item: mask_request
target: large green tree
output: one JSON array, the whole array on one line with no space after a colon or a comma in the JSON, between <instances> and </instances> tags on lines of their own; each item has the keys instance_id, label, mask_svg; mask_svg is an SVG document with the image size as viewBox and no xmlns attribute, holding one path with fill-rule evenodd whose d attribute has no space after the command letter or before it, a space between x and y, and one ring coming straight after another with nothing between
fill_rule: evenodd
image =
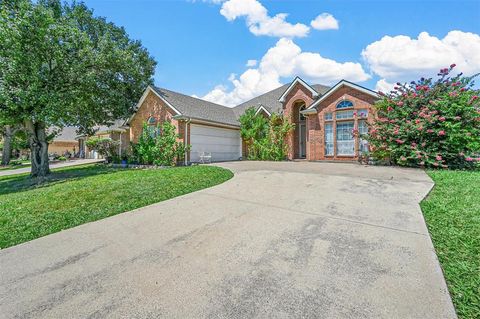
<instances>
[{"instance_id":1,"label":"large green tree","mask_svg":"<svg viewBox=\"0 0 480 319\"><path fill-rule=\"evenodd\" d=\"M130 40L124 29L107 22L104 18L96 17L83 3L63 4L57 0L42 0L34 2L27 0L9 0L0 2L0 117L23 125L28 134L30 144L32 161L32 176L44 176L49 173L48 156L48 133L50 128L58 129L67 126L79 126L79 133L91 133L94 126L99 125L110 124L113 120L124 117L130 112L146 86L151 84L156 63L139 41Z\"/></svg>"}]
</instances>

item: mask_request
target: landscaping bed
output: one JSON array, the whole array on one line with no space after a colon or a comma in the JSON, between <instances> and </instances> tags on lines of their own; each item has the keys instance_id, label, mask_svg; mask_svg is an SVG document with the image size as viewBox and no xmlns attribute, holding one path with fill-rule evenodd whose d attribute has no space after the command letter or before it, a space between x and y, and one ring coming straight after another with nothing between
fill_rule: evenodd
<instances>
[{"instance_id":1,"label":"landscaping bed","mask_svg":"<svg viewBox=\"0 0 480 319\"><path fill-rule=\"evenodd\" d=\"M234 174L228 170L222 168L211 166L178 167L169 169L149 170L145 169L118 169L99 164L53 170L46 183L39 185L34 184L27 174L0 177L0 248L8 247L62 230L148 205L219 184L231 178Z\"/></svg>"},{"instance_id":2,"label":"landscaping bed","mask_svg":"<svg viewBox=\"0 0 480 319\"><path fill-rule=\"evenodd\" d=\"M421 204L424 216L448 285L449 290L458 314L460 318L478 318L480 311L480 171L429 171L429 176L435 181L435 186L431 193Z\"/></svg>"}]
</instances>

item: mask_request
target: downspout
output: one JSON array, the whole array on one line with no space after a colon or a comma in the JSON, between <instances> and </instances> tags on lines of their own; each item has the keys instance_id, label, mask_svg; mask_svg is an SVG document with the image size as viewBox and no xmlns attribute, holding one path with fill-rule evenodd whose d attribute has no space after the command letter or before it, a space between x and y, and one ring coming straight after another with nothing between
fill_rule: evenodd
<instances>
[{"instance_id":1,"label":"downspout","mask_svg":"<svg viewBox=\"0 0 480 319\"><path fill-rule=\"evenodd\" d=\"M184 145L187 146L188 136L188 127L191 120L192 119L188 118L185 121L185 132ZM185 166L188 166L188 156L187 158L188 152L186 147L185 149L184 160Z\"/></svg>"}]
</instances>

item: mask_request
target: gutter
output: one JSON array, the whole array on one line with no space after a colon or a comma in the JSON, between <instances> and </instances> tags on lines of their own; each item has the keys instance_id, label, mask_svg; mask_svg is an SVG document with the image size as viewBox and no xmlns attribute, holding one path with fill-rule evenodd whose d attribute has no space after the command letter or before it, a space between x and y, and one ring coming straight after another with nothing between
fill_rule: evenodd
<instances>
[{"instance_id":1,"label":"gutter","mask_svg":"<svg viewBox=\"0 0 480 319\"><path fill-rule=\"evenodd\" d=\"M240 125L227 124L225 123L214 121L207 120L193 117L189 117L182 115L177 115L172 118L176 120L192 121L196 123L205 124L217 125L217 126L235 129L240 129Z\"/></svg>"}]
</instances>

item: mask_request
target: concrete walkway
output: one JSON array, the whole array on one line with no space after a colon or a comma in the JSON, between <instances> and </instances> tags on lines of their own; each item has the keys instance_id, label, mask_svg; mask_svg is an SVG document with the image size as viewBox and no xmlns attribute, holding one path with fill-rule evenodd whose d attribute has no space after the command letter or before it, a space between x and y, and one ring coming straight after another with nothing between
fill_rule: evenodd
<instances>
[{"instance_id":1,"label":"concrete walkway","mask_svg":"<svg viewBox=\"0 0 480 319\"><path fill-rule=\"evenodd\" d=\"M63 162L53 163L55 164L50 164L50 169L52 169L66 167L79 165L88 164L99 162L103 162L105 160L103 159L75 159L77 160L72 160ZM31 169L30 165L29 167L7 170L0 170L0 177L25 173L30 173Z\"/></svg>"},{"instance_id":2,"label":"concrete walkway","mask_svg":"<svg viewBox=\"0 0 480 319\"><path fill-rule=\"evenodd\" d=\"M284 318L455 318L455 313L418 204L433 185L427 175L419 170L361 166L353 164L232 162L220 165L235 171L235 177L226 183L134 211L84 225L0 251L0 312L3 318Z\"/></svg>"}]
</instances>

